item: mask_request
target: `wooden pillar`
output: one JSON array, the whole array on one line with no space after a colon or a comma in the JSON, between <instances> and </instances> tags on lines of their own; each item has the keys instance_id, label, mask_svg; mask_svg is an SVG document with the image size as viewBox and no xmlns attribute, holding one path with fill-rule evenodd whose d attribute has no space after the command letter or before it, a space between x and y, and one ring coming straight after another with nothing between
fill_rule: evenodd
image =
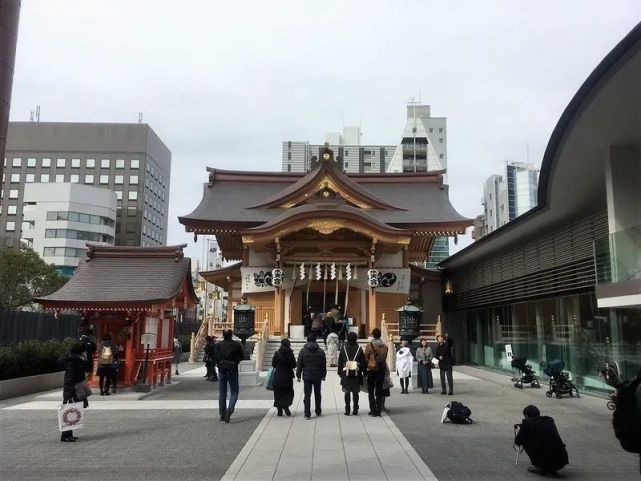
<instances>
[{"instance_id":1,"label":"wooden pillar","mask_svg":"<svg viewBox=\"0 0 641 481\"><path fill-rule=\"evenodd\" d=\"M274 292L275 299L274 300L274 306L273 333L284 337L286 333L285 329L284 318L284 293L283 289L276 289Z\"/></svg>"},{"instance_id":2,"label":"wooden pillar","mask_svg":"<svg viewBox=\"0 0 641 481\"><path fill-rule=\"evenodd\" d=\"M370 288L368 296L368 316L367 331L366 335L370 334L372 329L378 326L377 312L376 293L375 289Z\"/></svg>"}]
</instances>

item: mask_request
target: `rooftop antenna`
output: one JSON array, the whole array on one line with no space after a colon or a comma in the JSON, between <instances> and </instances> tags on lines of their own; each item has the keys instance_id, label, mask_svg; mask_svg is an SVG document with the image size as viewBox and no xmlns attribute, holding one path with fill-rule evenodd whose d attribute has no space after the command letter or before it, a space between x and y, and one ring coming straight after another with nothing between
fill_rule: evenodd
<instances>
[{"instance_id":1,"label":"rooftop antenna","mask_svg":"<svg viewBox=\"0 0 641 481\"><path fill-rule=\"evenodd\" d=\"M140 112L138 114L138 123L141 124L143 120L143 114L144 113Z\"/></svg>"},{"instance_id":2,"label":"rooftop antenna","mask_svg":"<svg viewBox=\"0 0 641 481\"><path fill-rule=\"evenodd\" d=\"M530 162L530 156L529 141L526 141L526 158L528 165Z\"/></svg>"},{"instance_id":3,"label":"rooftop antenna","mask_svg":"<svg viewBox=\"0 0 641 481\"><path fill-rule=\"evenodd\" d=\"M36 122L40 122L40 105L36 105L35 113L34 111L31 111L31 114L30 119L32 123L34 121L34 118Z\"/></svg>"}]
</instances>

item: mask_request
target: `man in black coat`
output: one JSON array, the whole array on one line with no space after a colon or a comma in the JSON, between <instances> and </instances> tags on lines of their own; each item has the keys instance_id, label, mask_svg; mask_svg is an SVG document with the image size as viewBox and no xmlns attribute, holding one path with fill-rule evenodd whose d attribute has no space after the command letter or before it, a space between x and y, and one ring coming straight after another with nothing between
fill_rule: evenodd
<instances>
[{"instance_id":1,"label":"man in black coat","mask_svg":"<svg viewBox=\"0 0 641 481\"><path fill-rule=\"evenodd\" d=\"M310 399L313 387L315 399L315 412L318 417L322 414L321 403L321 382L325 380L327 371L325 353L320 348L316 341L316 335L310 334L307 338L307 342L301 350L298 357L296 376L300 383L301 373L304 381L304 413L306 420L311 418L311 404Z\"/></svg>"},{"instance_id":2,"label":"man in black coat","mask_svg":"<svg viewBox=\"0 0 641 481\"><path fill-rule=\"evenodd\" d=\"M441 395L449 394L453 396L453 381L452 368L454 364L453 352L453 343L449 338L445 339L442 335L438 335L437 338L438 345L435 351L435 356L438 360L438 365L440 372L440 377L442 389ZM449 392L446 392L446 384L445 377L449 385Z\"/></svg>"},{"instance_id":3,"label":"man in black coat","mask_svg":"<svg viewBox=\"0 0 641 481\"><path fill-rule=\"evenodd\" d=\"M229 423L232 414L239 396L239 378L238 365L244 358L244 353L240 342L232 340L233 333L230 329L223 332L223 340L215 344L214 356L218 366L219 376L219 408L220 420ZM231 392L229 404L227 406L227 388L228 382Z\"/></svg>"},{"instance_id":4,"label":"man in black coat","mask_svg":"<svg viewBox=\"0 0 641 481\"><path fill-rule=\"evenodd\" d=\"M523 446L531 461L530 471L542 474L554 474L568 464L568 453L552 418L548 416L541 416L538 408L531 405L525 408L523 412L524 418L514 442L517 446Z\"/></svg>"}]
</instances>

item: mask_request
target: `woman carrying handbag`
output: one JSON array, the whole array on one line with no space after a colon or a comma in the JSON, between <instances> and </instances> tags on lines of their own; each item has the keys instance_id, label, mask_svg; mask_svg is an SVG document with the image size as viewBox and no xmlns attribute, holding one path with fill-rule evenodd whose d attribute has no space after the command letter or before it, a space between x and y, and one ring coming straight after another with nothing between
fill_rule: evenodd
<instances>
[{"instance_id":1,"label":"woman carrying handbag","mask_svg":"<svg viewBox=\"0 0 641 481\"><path fill-rule=\"evenodd\" d=\"M88 407L87 397L92 393L86 381L86 373L91 370L91 361L89 361L82 355L86 348L82 343L76 342L71 347L68 355L59 359L59 364L64 370L63 399L63 404L79 402L83 402L83 408ZM66 430L61 433L61 442L75 442L78 438L73 435L73 430Z\"/></svg>"}]
</instances>

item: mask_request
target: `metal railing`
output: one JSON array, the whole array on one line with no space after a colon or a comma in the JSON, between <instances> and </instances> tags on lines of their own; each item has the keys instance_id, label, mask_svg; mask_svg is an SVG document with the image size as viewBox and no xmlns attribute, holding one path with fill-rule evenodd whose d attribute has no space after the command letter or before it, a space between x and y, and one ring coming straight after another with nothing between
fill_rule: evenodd
<instances>
[{"instance_id":1,"label":"metal railing","mask_svg":"<svg viewBox=\"0 0 641 481\"><path fill-rule=\"evenodd\" d=\"M264 356L267 342L269 339L270 334L269 327L269 318L267 315L262 326L262 330L258 332L256 336L257 340L254 349L256 367L256 371L261 372L264 367Z\"/></svg>"},{"instance_id":2,"label":"metal railing","mask_svg":"<svg viewBox=\"0 0 641 481\"><path fill-rule=\"evenodd\" d=\"M613 283L629 281L630 280L641 279L641 225L619 231L594 241L594 259L597 283Z\"/></svg>"}]
</instances>

